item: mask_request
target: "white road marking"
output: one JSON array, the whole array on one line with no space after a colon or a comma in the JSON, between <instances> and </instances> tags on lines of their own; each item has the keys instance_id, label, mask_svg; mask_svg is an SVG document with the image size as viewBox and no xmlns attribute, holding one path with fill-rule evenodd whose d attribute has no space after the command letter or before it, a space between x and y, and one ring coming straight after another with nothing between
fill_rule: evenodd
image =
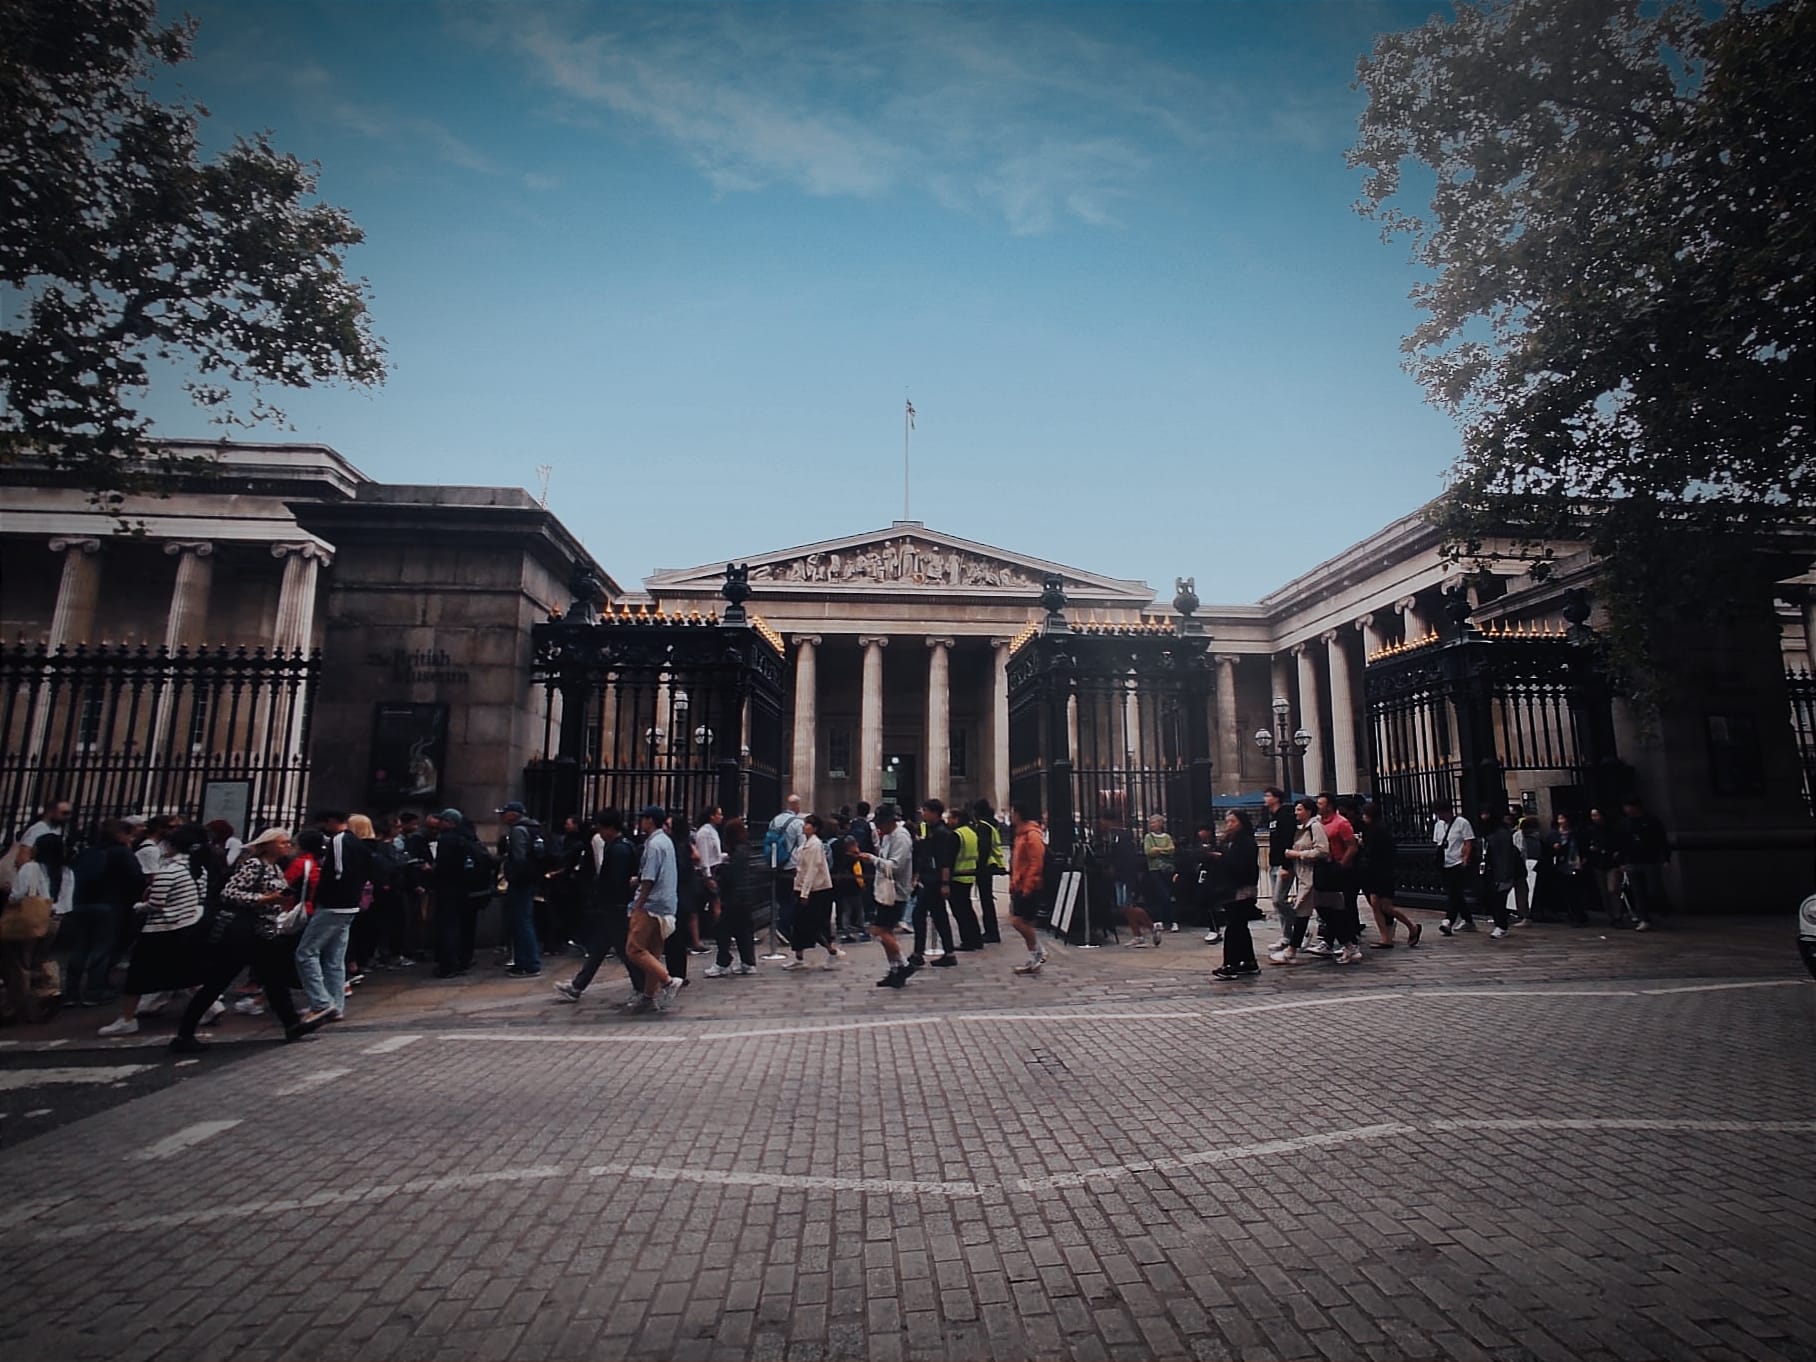
<instances>
[{"instance_id":1,"label":"white road marking","mask_svg":"<svg viewBox=\"0 0 1816 1362\"><path fill-rule=\"evenodd\" d=\"M397 1035L379 1041L362 1049L360 1053L370 1055L393 1053L419 1041L422 1037L418 1035Z\"/></svg>"},{"instance_id":2,"label":"white road marking","mask_svg":"<svg viewBox=\"0 0 1816 1362\"><path fill-rule=\"evenodd\" d=\"M48 1116L52 1114L52 1108L39 1108L28 1111L24 1113L27 1119L40 1118Z\"/></svg>"},{"instance_id":3,"label":"white road marking","mask_svg":"<svg viewBox=\"0 0 1816 1362\"><path fill-rule=\"evenodd\" d=\"M146 1064L130 1065L9 1070L0 1070L0 1092L52 1084L73 1085L109 1085L150 1070L157 1066Z\"/></svg>"},{"instance_id":4,"label":"white road marking","mask_svg":"<svg viewBox=\"0 0 1816 1362\"><path fill-rule=\"evenodd\" d=\"M1734 982L1639 990L1645 995L1662 995L1746 989L1784 987L1799 987L1808 984L1809 980L1792 978L1788 979Z\"/></svg>"},{"instance_id":5,"label":"white road marking","mask_svg":"<svg viewBox=\"0 0 1816 1362\"><path fill-rule=\"evenodd\" d=\"M453 1041L507 1042L549 1044L639 1044L643 1043L678 1044L700 1036L687 1037L671 1033L654 1034L635 1031L620 1032L615 1030L607 1032L553 1033L530 1031L522 1032L500 1031L459 1031L438 1033L436 1039Z\"/></svg>"},{"instance_id":6,"label":"white road marking","mask_svg":"<svg viewBox=\"0 0 1816 1362\"><path fill-rule=\"evenodd\" d=\"M126 1156L127 1162L141 1162L159 1160L172 1157L214 1136L242 1124L241 1119L231 1119L200 1122L184 1128L144 1148Z\"/></svg>"},{"instance_id":7,"label":"white road marking","mask_svg":"<svg viewBox=\"0 0 1816 1362\"><path fill-rule=\"evenodd\" d=\"M1090 1181L1147 1172L1163 1172L1192 1167L1286 1154L1307 1149L1413 1133L1415 1126L1397 1123L1383 1123L1241 1146L1232 1146L1188 1153L1172 1157L1084 1169L1064 1174L1020 1179L1014 1184L1015 1189L1028 1192L1081 1186Z\"/></svg>"},{"instance_id":8,"label":"white road marking","mask_svg":"<svg viewBox=\"0 0 1816 1362\"><path fill-rule=\"evenodd\" d=\"M1788 1121L1750 1121L1659 1118L1490 1118L1431 1121L1424 1124L1424 1129L1436 1132L1483 1130L1527 1131L1536 1130L1585 1131L1609 1130L1619 1131L1727 1133L1816 1133L1816 1120Z\"/></svg>"},{"instance_id":9,"label":"white road marking","mask_svg":"<svg viewBox=\"0 0 1816 1362\"><path fill-rule=\"evenodd\" d=\"M643 1180L698 1183L704 1185L730 1187L775 1187L799 1190L853 1191L967 1197L980 1195L984 1189L979 1184L968 1181L941 1182L859 1177L846 1177L660 1167L645 1165L608 1164L588 1167L585 1174L594 1177L627 1177Z\"/></svg>"},{"instance_id":10,"label":"white road marking","mask_svg":"<svg viewBox=\"0 0 1816 1362\"><path fill-rule=\"evenodd\" d=\"M300 1095L328 1085L352 1073L351 1069L336 1068L313 1071L303 1075L286 1086L276 1090L274 1095L280 1097Z\"/></svg>"}]
</instances>

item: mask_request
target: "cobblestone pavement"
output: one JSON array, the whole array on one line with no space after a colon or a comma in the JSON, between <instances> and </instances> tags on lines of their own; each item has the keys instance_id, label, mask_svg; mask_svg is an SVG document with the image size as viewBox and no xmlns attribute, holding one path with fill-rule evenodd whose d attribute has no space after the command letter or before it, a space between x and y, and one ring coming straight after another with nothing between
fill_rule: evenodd
<instances>
[{"instance_id":1,"label":"cobblestone pavement","mask_svg":"<svg viewBox=\"0 0 1816 1362\"><path fill-rule=\"evenodd\" d=\"M0 1355L12 1358L1441 1358L1816 1358L1816 987L1799 977L1786 925L1702 922L1646 938L1542 926L1372 955L1361 967L1306 965L1219 990L1204 982L1207 948L1181 934L1159 951L1065 951L1039 979L1009 978L1007 946L922 976L902 995L874 989L871 954L838 972L699 982L670 1017L622 1017L616 978L578 1008L548 1002L547 983L380 986L317 1043L205 1058L197 1078L155 1090L0 1154Z\"/></svg>"}]
</instances>

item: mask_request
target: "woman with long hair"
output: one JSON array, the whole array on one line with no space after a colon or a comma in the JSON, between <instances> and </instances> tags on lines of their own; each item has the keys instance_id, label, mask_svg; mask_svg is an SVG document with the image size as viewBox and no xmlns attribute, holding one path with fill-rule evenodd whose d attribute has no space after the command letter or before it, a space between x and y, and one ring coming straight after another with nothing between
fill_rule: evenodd
<instances>
[{"instance_id":1,"label":"woman with long hair","mask_svg":"<svg viewBox=\"0 0 1816 1362\"><path fill-rule=\"evenodd\" d=\"M784 969L795 970L806 968L805 951L814 946L824 946L828 953L824 968L831 969L842 954L832 940L831 915L834 899L834 887L821 834L823 822L819 814L809 814L804 821L804 836L796 855L795 892L801 903L789 938L795 959L784 963Z\"/></svg>"},{"instance_id":2,"label":"woman with long hair","mask_svg":"<svg viewBox=\"0 0 1816 1362\"><path fill-rule=\"evenodd\" d=\"M110 1037L136 1034L140 1028L137 1011L142 994L184 990L198 983L198 929L204 915L210 859L208 834L202 826L189 823L170 832L164 840L164 853L149 886L137 935L132 944L119 1018L99 1029L99 1035Z\"/></svg>"},{"instance_id":3,"label":"woman with long hair","mask_svg":"<svg viewBox=\"0 0 1816 1362\"><path fill-rule=\"evenodd\" d=\"M53 1013L59 997L47 977L43 997L33 988L34 978L44 971L61 922L74 906L74 872L66 863L66 845L60 833L44 833L16 851L17 872L8 895L10 904L29 898L48 900L51 910L47 933L33 939L0 941L0 973L6 992L4 1020L39 1021Z\"/></svg>"},{"instance_id":4,"label":"woman with long hair","mask_svg":"<svg viewBox=\"0 0 1816 1362\"><path fill-rule=\"evenodd\" d=\"M1393 902L1396 891L1396 848L1392 833L1382 818L1378 805L1371 803L1362 808L1360 835L1360 888L1370 904L1381 939L1371 945L1375 950L1395 947L1394 931L1396 923L1406 926L1408 947L1417 947L1422 933L1422 925L1412 919Z\"/></svg>"},{"instance_id":5,"label":"woman with long hair","mask_svg":"<svg viewBox=\"0 0 1816 1362\"><path fill-rule=\"evenodd\" d=\"M1340 906L1341 892L1333 888L1319 886L1319 865L1331 866L1331 851L1329 837L1318 815L1315 798L1301 797L1295 801L1293 808L1297 826L1292 847L1285 854L1293 875L1290 900L1293 917L1290 932L1285 945L1270 953L1269 960L1277 965L1294 963L1305 936L1311 912Z\"/></svg>"},{"instance_id":6,"label":"woman with long hair","mask_svg":"<svg viewBox=\"0 0 1816 1362\"><path fill-rule=\"evenodd\" d=\"M742 817L728 818L720 830L723 858L716 868L719 908L717 924L717 962L704 972L706 977L716 978L734 975L747 975L755 973L753 908L760 898L767 896L769 886L764 876L765 867L760 848L754 844ZM737 959L732 958L735 945Z\"/></svg>"},{"instance_id":7,"label":"woman with long hair","mask_svg":"<svg viewBox=\"0 0 1816 1362\"><path fill-rule=\"evenodd\" d=\"M1217 847L1205 854L1214 860L1233 896L1223 905L1223 965L1212 971L1212 977L1222 980L1250 977L1259 973L1249 923L1260 916L1256 908L1260 864L1259 847L1248 813L1232 809L1226 816Z\"/></svg>"}]
</instances>

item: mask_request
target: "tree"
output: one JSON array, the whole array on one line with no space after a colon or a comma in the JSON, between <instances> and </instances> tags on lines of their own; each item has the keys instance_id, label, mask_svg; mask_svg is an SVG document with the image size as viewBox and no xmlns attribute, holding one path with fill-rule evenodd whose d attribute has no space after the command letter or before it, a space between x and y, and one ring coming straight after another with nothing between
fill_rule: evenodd
<instances>
[{"instance_id":1,"label":"tree","mask_svg":"<svg viewBox=\"0 0 1816 1362\"><path fill-rule=\"evenodd\" d=\"M157 24L155 0L0 0L0 282L23 297L0 336L0 459L30 453L81 476L97 494L137 485L180 462L145 442L150 422L136 407L148 389L152 361L173 361L193 369L186 390L220 422L243 425L283 416L265 396L272 386L301 388L332 379L373 386L385 377L384 350L369 328L367 285L343 274L343 256L364 234L344 211L315 200L316 169L272 147L265 134L241 138L218 156L203 158L197 134L209 111L197 103L160 104L146 88L155 70L190 58L196 23Z\"/></svg>"},{"instance_id":2,"label":"tree","mask_svg":"<svg viewBox=\"0 0 1816 1362\"><path fill-rule=\"evenodd\" d=\"M1618 649L1630 672L1656 647L1663 622L1699 609L1718 615L1746 585L1729 568L1772 522L1815 508L1810 428L1816 384L1816 8L1810 0L1711 9L1685 0L1463 0L1452 16L1380 38L1358 69L1368 103L1348 163L1367 172L1357 211L1382 223L1384 239L1405 235L1429 276L1411 294L1425 318L1404 342L1409 370L1462 428L1462 449L1441 514L1454 554L1467 559L1510 532L1540 557L1556 539L1586 540L1597 553ZM1420 165L1434 180L1426 209L1404 207L1405 168Z\"/></svg>"}]
</instances>

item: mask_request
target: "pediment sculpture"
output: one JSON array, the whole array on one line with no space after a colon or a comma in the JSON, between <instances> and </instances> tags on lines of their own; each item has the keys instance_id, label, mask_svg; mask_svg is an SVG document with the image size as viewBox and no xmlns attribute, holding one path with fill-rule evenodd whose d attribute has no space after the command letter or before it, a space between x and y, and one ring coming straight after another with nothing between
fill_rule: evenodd
<instances>
[{"instance_id":1,"label":"pediment sculpture","mask_svg":"<svg viewBox=\"0 0 1816 1362\"><path fill-rule=\"evenodd\" d=\"M752 566L749 575L753 582L816 584L863 586L896 584L952 587L1035 588L1040 584L1031 574L1015 565L960 549L932 544L908 536L807 555L779 562Z\"/></svg>"}]
</instances>

